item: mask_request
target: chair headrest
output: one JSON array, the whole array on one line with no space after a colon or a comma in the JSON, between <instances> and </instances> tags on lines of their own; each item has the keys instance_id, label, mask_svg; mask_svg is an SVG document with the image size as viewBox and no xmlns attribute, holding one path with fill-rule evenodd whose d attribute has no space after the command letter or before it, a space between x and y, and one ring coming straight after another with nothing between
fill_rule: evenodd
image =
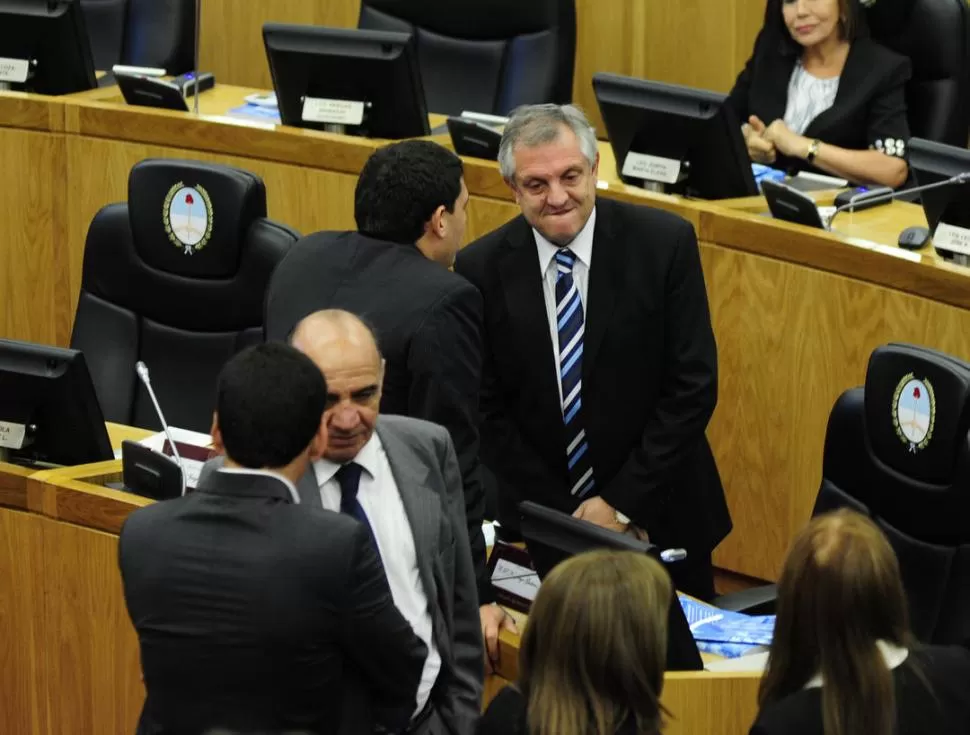
<instances>
[{"instance_id":1,"label":"chair headrest","mask_svg":"<svg viewBox=\"0 0 970 735\"><path fill-rule=\"evenodd\" d=\"M229 278L238 271L241 249L253 220L266 217L265 189L261 179L248 172L222 165L167 159L149 159L134 165L129 177L128 207L133 243L138 255L150 267L172 274L196 278Z\"/></svg>"},{"instance_id":2,"label":"chair headrest","mask_svg":"<svg viewBox=\"0 0 970 735\"><path fill-rule=\"evenodd\" d=\"M362 18L375 11L403 20L417 27L443 35L470 40L495 40L547 30L558 25L561 17L560 0L488 0L425 0L421 3L410 0L363 0L361 10Z\"/></svg>"},{"instance_id":3,"label":"chair headrest","mask_svg":"<svg viewBox=\"0 0 970 735\"><path fill-rule=\"evenodd\" d=\"M866 430L873 454L882 462L909 478L927 483L944 484L952 477L960 449L966 447L970 420L970 365L940 352L910 345L891 344L874 350L869 362L864 393L865 401Z\"/></svg>"}]
</instances>

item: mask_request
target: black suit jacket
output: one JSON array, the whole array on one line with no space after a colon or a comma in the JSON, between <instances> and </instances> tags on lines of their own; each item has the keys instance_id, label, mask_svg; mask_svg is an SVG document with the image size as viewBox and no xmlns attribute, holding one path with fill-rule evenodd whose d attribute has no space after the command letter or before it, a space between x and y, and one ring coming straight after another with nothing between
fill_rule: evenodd
<instances>
[{"instance_id":1,"label":"black suit jacket","mask_svg":"<svg viewBox=\"0 0 970 735\"><path fill-rule=\"evenodd\" d=\"M462 473L468 529L480 598L492 599L485 571L485 545L481 527L486 505L479 463L478 403L481 375L481 339L482 303L480 294L464 279L424 257L416 247L377 240L354 232L319 232L298 241L273 274L267 296L265 320L267 339L284 340L303 317L320 309L339 308L362 316L376 332L386 363L381 412L424 419L449 429Z\"/></svg>"},{"instance_id":2,"label":"black suit jacket","mask_svg":"<svg viewBox=\"0 0 970 735\"><path fill-rule=\"evenodd\" d=\"M904 87L912 72L909 60L881 46L865 35L852 43L840 80L834 104L811 122L803 135L843 148L857 150L877 148L904 156L909 136ZM728 103L742 123L755 114L767 125L785 116L789 81L798 56L789 49L789 42L770 24L759 33L752 56L739 76L728 98ZM802 159L779 156L774 166L791 171L803 169L818 170ZM897 141L903 141L903 149L899 149Z\"/></svg>"},{"instance_id":3,"label":"black suit jacket","mask_svg":"<svg viewBox=\"0 0 970 735\"><path fill-rule=\"evenodd\" d=\"M382 566L365 529L350 517L294 505L285 483L272 477L214 472L194 493L137 510L127 520L120 535L119 557L127 607L139 639L147 695L139 728L139 735L198 735L215 726L236 730L298 730L316 733L364 733L372 731L375 718L397 728L408 723L427 650L393 603Z\"/></svg>"},{"instance_id":4,"label":"black suit jacket","mask_svg":"<svg viewBox=\"0 0 970 735\"><path fill-rule=\"evenodd\" d=\"M963 648L926 646L912 651L909 655L931 687L929 692L923 680L915 674L909 659L893 671L896 694L897 728L893 735L964 735L970 732L970 652ZM820 688L813 688L800 691L765 707L760 713L751 731L751 735L824 735Z\"/></svg>"},{"instance_id":5,"label":"black suit jacket","mask_svg":"<svg viewBox=\"0 0 970 735\"><path fill-rule=\"evenodd\" d=\"M582 376L584 422L599 495L650 533L651 540L663 547L682 546L695 554L708 554L729 531L731 524L715 462L704 433L717 401L717 358L695 231L687 221L666 212L599 198L587 299ZM483 458L500 482L503 525L519 527L514 503L526 498L571 513L581 502L569 494L565 436L551 336L544 303L538 253L531 227L521 216L460 251L456 268L481 290L485 301L485 356L483 372Z\"/></svg>"}]
</instances>

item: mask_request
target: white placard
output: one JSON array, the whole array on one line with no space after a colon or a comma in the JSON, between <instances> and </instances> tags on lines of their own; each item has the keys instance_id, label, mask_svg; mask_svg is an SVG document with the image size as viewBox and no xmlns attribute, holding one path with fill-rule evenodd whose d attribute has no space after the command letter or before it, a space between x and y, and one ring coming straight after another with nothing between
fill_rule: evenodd
<instances>
[{"instance_id":1,"label":"white placard","mask_svg":"<svg viewBox=\"0 0 970 735\"><path fill-rule=\"evenodd\" d=\"M365 103L356 101L306 97L304 101L302 111L302 121L309 122L358 126L363 122Z\"/></svg>"},{"instance_id":2,"label":"white placard","mask_svg":"<svg viewBox=\"0 0 970 735\"><path fill-rule=\"evenodd\" d=\"M490 580L494 586L527 600L534 601L540 585L538 574L533 570L500 557L496 563Z\"/></svg>"},{"instance_id":3,"label":"white placard","mask_svg":"<svg viewBox=\"0 0 970 735\"><path fill-rule=\"evenodd\" d=\"M681 168L681 161L662 157L637 153L631 151L626 156L622 170L622 176L644 179L649 181L670 184L677 183Z\"/></svg>"},{"instance_id":4,"label":"white placard","mask_svg":"<svg viewBox=\"0 0 970 735\"><path fill-rule=\"evenodd\" d=\"M18 59L0 57L0 82L9 83L22 83L26 82L29 72L29 61Z\"/></svg>"},{"instance_id":5,"label":"white placard","mask_svg":"<svg viewBox=\"0 0 970 735\"><path fill-rule=\"evenodd\" d=\"M0 421L0 448L9 449L22 449L26 431L26 425Z\"/></svg>"},{"instance_id":6,"label":"white placard","mask_svg":"<svg viewBox=\"0 0 970 735\"><path fill-rule=\"evenodd\" d=\"M935 248L949 251L966 255L970 255L970 230L941 222L938 225L933 237L933 244Z\"/></svg>"}]
</instances>

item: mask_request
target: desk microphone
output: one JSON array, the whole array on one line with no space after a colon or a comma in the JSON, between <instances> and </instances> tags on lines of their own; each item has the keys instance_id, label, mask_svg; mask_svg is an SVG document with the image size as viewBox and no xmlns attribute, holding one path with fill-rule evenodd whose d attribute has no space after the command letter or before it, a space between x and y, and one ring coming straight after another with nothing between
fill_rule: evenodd
<instances>
[{"instance_id":1,"label":"desk microphone","mask_svg":"<svg viewBox=\"0 0 970 735\"><path fill-rule=\"evenodd\" d=\"M832 222L839 213L848 210L852 210L863 203L867 205L892 200L904 195L920 193L929 190L952 185L957 185L970 182L970 172L963 172L945 180L921 186L895 191L883 194L873 195L863 192L854 195L848 203L837 208L830 216L825 224L826 230L830 230Z\"/></svg>"},{"instance_id":2,"label":"desk microphone","mask_svg":"<svg viewBox=\"0 0 970 735\"><path fill-rule=\"evenodd\" d=\"M182 479L182 496L186 491L186 474L185 467L179 454L177 448L150 382L149 370L143 361L138 361L135 366L138 377L145 386L154 406L157 415L161 422L166 437L181 471Z\"/></svg>"}]
</instances>

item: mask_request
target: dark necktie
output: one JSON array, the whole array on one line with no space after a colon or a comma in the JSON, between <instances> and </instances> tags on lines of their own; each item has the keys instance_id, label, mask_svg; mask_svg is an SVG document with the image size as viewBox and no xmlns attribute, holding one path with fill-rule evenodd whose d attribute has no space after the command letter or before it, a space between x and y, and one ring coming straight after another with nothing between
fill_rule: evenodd
<instances>
[{"instance_id":1,"label":"dark necktie","mask_svg":"<svg viewBox=\"0 0 970 735\"><path fill-rule=\"evenodd\" d=\"M352 516L365 526L374 545L375 550L380 557L380 549L368 518L357 497L362 470L361 464L350 462L341 466L335 475L340 487L341 493L340 513Z\"/></svg>"},{"instance_id":2,"label":"dark necktie","mask_svg":"<svg viewBox=\"0 0 970 735\"><path fill-rule=\"evenodd\" d=\"M570 493L581 498L590 494L595 486L593 472L583 420L581 383L584 328L584 312L578 288L573 276L573 267L577 258L569 248L562 248L554 255L557 267L556 292L556 312L560 357L559 369L562 394L562 407L566 438L566 453Z\"/></svg>"}]
</instances>

